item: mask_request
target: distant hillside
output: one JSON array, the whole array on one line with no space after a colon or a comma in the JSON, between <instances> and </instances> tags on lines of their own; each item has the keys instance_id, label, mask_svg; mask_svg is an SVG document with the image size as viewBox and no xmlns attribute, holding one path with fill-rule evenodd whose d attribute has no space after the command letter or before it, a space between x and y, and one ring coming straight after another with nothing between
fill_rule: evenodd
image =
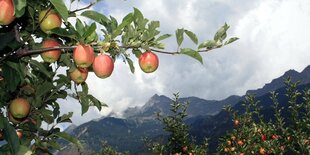
<instances>
[{"instance_id":1,"label":"distant hillside","mask_svg":"<svg viewBox=\"0 0 310 155\"><path fill-rule=\"evenodd\" d=\"M69 133L79 138L87 149L86 154L94 150L98 151L101 147L100 140L105 140L112 146L121 151L129 150L131 154L137 155L146 150L142 142L143 137L156 138L165 136L162 125L155 118L155 113L159 112L165 115L169 114L171 99L163 95L155 95L149 99L144 106L131 108L127 109L124 114L125 119L109 117L95 121L91 121L77 127L72 127L72 129ZM226 112L221 111L224 105L230 105L234 108L242 111L241 105L243 102L244 96L231 96L221 101L211 100L206 100L196 97L181 98L180 101L189 101L190 105L188 109L189 116L185 123L191 124L191 135L195 136L198 142L202 140L205 137L210 137L210 150L215 149L217 145L216 139L224 134L227 130L231 129L232 123L231 119ZM299 73L293 70L287 71L284 75L273 80L260 89L247 91L248 94L256 94L261 103L264 108L264 114L271 119L272 110L270 110L271 101L269 97L269 91L277 91L281 94L279 97L281 103L287 103L286 99L284 95L285 91L283 80L289 76L295 81L299 80L303 85L298 88L303 89L310 86L310 68L309 66ZM74 147L68 145L64 150L57 153L62 155L75 153Z\"/></svg>"},{"instance_id":2,"label":"distant hillside","mask_svg":"<svg viewBox=\"0 0 310 155\"><path fill-rule=\"evenodd\" d=\"M272 91L274 91L285 86L283 82L284 79L290 77L292 78L292 81L297 82L295 81L300 81L300 85L310 83L310 66L308 66L301 72L300 73L294 70L290 70L286 72L280 77L273 80L269 83L264 85L263 88L260 88L256 90L249 90L245 93L248 94L254 94L257 96L261 96Z\"/></svg>"},{"instance_id":3,"label":"distant hillside","mask_svg":"<svg viewBox=\"0 0 310 155\"><path fill-rule=\"evenodd\" d=\"M189 102L190 104L188 108L188 117L194 117L203 115L214 115L220 112L222 109L224 105L233 105L237 103L237 102L241 100L241 97L237 96L231 96L223 100L218 101L214 100L207 100L196 97L179 98L181 102ZM141 107L128 108L124 113L124 117L128 119L154 119L155 115L153 115L157 112L160 112L161 114L166 115L170 114L170 105L172 101L173 100L163 95L160 96L156 94L150 98L146 103L146 104Z\"/></svg>"}]
</instances>

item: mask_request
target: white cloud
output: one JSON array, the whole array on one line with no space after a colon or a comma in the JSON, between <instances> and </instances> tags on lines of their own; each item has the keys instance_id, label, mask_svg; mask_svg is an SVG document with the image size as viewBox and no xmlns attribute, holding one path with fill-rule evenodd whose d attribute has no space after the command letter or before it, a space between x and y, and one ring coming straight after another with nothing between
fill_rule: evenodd
<instances>
[{"instance_id":1,"label":"white cloud","mask_svg":"<svg viewBox=\"0 0 310 155\"><path fill-rule=\"evenodd\" d=\"M210 1L196 0L189 1L183 0L150 0L146 1L138 0L129 0L125 1L105 1L94 8L109 15L116 17L119 21L135 7L139 8L148 19L161 21L161 33L174 33L175 29L183 27L197 33L200 41L212 38L216 30L226 22L230 25L229 36L237 36L241 39L226 47L203 54L204 66L190 57L158 54L160 61L159 69L155 73L147 74L141 72L136 59L133 58L137 73L131 74L127 65L120 60L116 62L112 76L106 79L100 79L91 74L87 81L91 93L109 105L101 115L97 110L92 110L83 117L75 117L73 122L78 124L87 120L100 117L103 113L107 113L112 110L120 113L129 106L143 105L154 93L170 96L176 92L180 92L182 96L196 96L208 99L222 99L234 94L243 95L246 90L261 87L266 83L279 76L289 69L295 69L300 71L309 64L310 35L310 1L304 0L276 0L272 1L262 0L249 1L245 0L228 1L222 0L214 0ZM169 51L176 49L175 37L165 41ZM73 111L80 111L80 107L76 106ZM194 46L186 40L185 45ZM64 108L72 111L72 106Z\"/></svg>"}]
</instances>

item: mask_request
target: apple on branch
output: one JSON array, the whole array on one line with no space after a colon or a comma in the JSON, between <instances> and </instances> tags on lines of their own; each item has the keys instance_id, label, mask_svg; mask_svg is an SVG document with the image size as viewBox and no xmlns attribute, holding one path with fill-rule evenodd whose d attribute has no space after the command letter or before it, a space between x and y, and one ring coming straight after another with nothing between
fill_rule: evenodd
<instances>
[{"instance_id":1,"label":"apple on branch","mask_svg":"<svg viewBox=\"0 0 310 155\"><path fill-rule=\"evenodd\" d=\"M62 23L61 17L53 10L51 9L47 9L49 10L44 10L39 13L39 19L40 27L42 31L48 34L51 34L51 30L55 28L60 27Z\"/></svg>"},{"instance_id":2,"label":"apple on branch","mask_svg":"<svg viewBox=\"0 0 310 155\"><path fill-rule=\"evenodd\" d=\"M42 59L46 62L52 63L57 61L59 58L61 54L61 51L59 50L50 50L52 51L48 51L41 53L41 55ZM46 40L42 43L42 47L44 48L55 47L61 45L58 42L52 39L48 39Z\"/></svg>"},{"instance_id":3,"label":"apple on branch","mask_svg":"<svg viewBox=\"0 0 310 155\"><path fill-rule=\"evenodd\" d=\"M78 67L82 68L86 68L92 65L93 62L95 58L95 55L93 49L90 45L86 45L80 44L74 49L73 54L73 59Z\"/></svg>"},{"instance_id":4,"label":"apple on branch","mask_svg":"<svg viewBox=\"0 0 310 155\"><path fill-rule=\"evenodd\" d=\"M151 73L153 72L158 68L159 64L159 60L156 54L150 51L145 51L147 52L142 53L139 58L139 65L142 71L146 73Z\"/></svg>"},{"instance_id":5,"label":"apple on branch","mask_svg":"<svg viewBox=\"0 0 310 155\"><path fill-rule=\"evenodd\" d=\"M14 8L13 1L11 0L0 0L0 25L8 25L15 19L14 12Z\"/></svg>"},{"instance_id":6,"label":"apple on branch","mask_svg":"<svg viewBox=\"0 0 310 155\"><path fill-rule=\"evenodd\" d=\"M114 63L111 57L105 54L103 54L96 56L96 57L93 64L93 70L96 76L100 78L105 78L109 77L112 73L114 68Z\"/></svg>"}]
</instances>

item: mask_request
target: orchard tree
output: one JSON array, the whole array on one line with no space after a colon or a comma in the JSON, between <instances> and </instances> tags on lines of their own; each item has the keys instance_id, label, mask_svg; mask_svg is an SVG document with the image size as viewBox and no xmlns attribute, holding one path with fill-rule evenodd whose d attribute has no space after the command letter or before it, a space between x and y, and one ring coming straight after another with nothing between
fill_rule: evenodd
<instances>
[{"instance_id":1,"label":"orchard tree","mask_svg":"<svg viewBox=\"0 0 310 155\"><path fill-rule=\"evenodd\" d=\"M187 110L190 103L188 102L181 102L179 99L179 94L174 94L174 99L170 105L171 115L163 115L158 112L157 115L157 119L164 125L164 129L169 135L166 143L155 142L151 141L153 140L145 139L146 146L151 150L154 155L161 155L165 154L174 155L206 155L208 150L208 139L206 139L202 145L196 145L194 138L190 136L189 131L189 125L184 123L187 116Z\"/></svg>"},{"instance_id":2,"label":"orchard tree","mask_svg":"<svg viewBox=\"0 0 310 155\"><path fill-rule=\"evenodd\" d=\"M297 91L297 83L293 83L290 78L285 81L287 88L287 93L284 95L288 98L288 103L279 103L278 98L279 94L275 92L271 92L271 99L273 102L274 119L270 120L265 120L263 115L261 114L262 108L259 103L259 101L256 101L254 96L250 95L246 96L246 101L244 105L245 109L245 113L241 113L229 107L224 108L233 116L234 129L224 136L220 141L221 142L218 148L218 154L239 154L237 155L257 154L263 155L268 154L310 154L310 145L309 141L310 137L309 127L310 121L310 89L306 89L302 92Z\"/></svg>"},{"instance_id":3,"label":"orchard tree","mask_svg":"<svg viewBox=\"0 0 310 155\"><path fill-rule=\"evenodd\" d=\"M103 14L89 9L99 1L93 2L85 7L74 10L69 10L62 0L0 0L0 90L0 138L6 143L0 147L0 152L6 154L44 154L56 149L62 149L57 140L61 138L73 143L82 151L81 143L75 138L60 130L57 124L71 121L72 112L60 115L59 99L65 99L71 96L77 99L82 107L82 114L86 113L91 105L101 110L106 105L88 93L88 87L85 82L89 72L94 72L98 78L108 78L114 70L114 62L120 60L128 64L130 70L133 74L135 70L133 63L134 56L138 59L140 68L146 73L154 72L159 66L159 61L156 53L171 55L184 54L204 63L200 53L209 51L226 45L235 41L236 37L226 39L228 27L226 23L216 32L213 39L199 42L196 35L189 30L182 28L175 31L177 50L170 52L164 50L163 40L171 36L170 34L159 34L160 21L149 21L136 7L120 21L111 16L107 17ZM182 43L186 36L198 47L194 49L183 47ZM82 16L90 19L93 22L87 23L80 20ZM59 69L66 70L65 74L59 73ZM97 35L100 30L104 36ZM76 22L70 24L69 19ZM70 0L71 5L76 0ZM49 129L42 126L48 125ZM39 54L42 59L37 58Z\"/></svg>"}]
</instances>

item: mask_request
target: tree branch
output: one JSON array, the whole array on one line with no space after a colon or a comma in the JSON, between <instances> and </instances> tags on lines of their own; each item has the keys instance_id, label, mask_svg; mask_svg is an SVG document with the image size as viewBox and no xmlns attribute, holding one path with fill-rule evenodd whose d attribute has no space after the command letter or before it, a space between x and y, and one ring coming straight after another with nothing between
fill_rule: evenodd
<instances>
[{"instance_id":1,"label":"tree branch","mask_svg":"<svg viewBox=\"0 0 310 155\"><path fill-rule=\"evenodd\" d=\"M87 9L88 9L96 3L94 2L91 3L87 6L86 7L77 9L69 12L70 13L68 14L73 13Z\"/></svg>"},{"instance_id":2,"label":"tree branch","mask_svg":"<svg viewBox=\"0 0 310 155\"><path fill-rule=\"evenodd\" d=\"M73 49L77 47L75 46L54 46L56 47L45 48L41 48L37 49L29 50L26 48L22 48L16 51L17 56L19 57L30 56L28 55L39 54L47 51L54 50L73 50Z\"/></svg>"},{"instance_id":3,"label":"tree branch","mask_svg":"<svg viewBox=\"0 0 310 155\"><path fill-rule=\"evenodd\" d=\"M21 48L12 54L16 54L19 57L29 56L30 55L39 54L47 51L54 50L73 50L78 46L57 46L53 47L45 48L34 49L30 50L26 48ZM157 53L166 54L174 55L178 54L182 54L181 52L177 51L165 51L151 48L152 51ZM196 51L200 53L205 52L209 52L211 50L219 48L220 47L215 47L215 48L200 50ZM128 49L139 48L141 47L127 46L118 46L121 48ZM102 48L102 46L100 46L96 45L98 46L93 46L93 48L98 49Z\"/></svg>"}]
</instances>

